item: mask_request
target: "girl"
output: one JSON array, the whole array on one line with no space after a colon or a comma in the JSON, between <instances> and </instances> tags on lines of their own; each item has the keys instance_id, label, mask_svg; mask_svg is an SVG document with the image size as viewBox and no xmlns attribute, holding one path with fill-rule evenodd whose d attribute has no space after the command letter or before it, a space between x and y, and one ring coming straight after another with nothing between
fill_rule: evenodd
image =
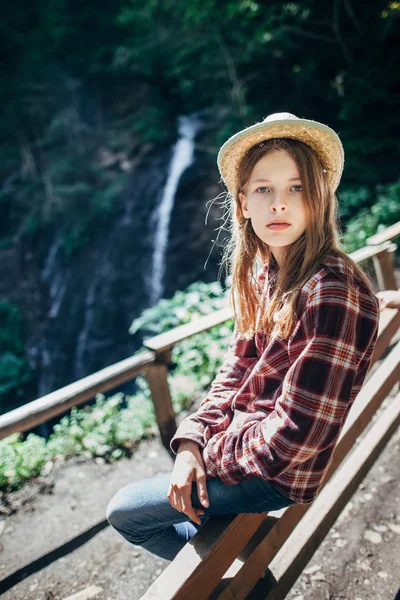
<instances>
[{"instance_id":1,"label":"girl","mask_svg":"<svg viewBox=\"0 0 400 600\"><path fill-rule=\"evenodd\" d=\"M278 113L234 135L220 148L218 166L229 191L228 204L232 220L232 238L224 256L232 271L231 299L235 315L235 329L230 349L218 374L198 410L182 422L171 442L171 449L177 455L172 472L127 485L114 496L107 509L107 517L112 526L130 542L171 561L208 518L218 515L273 511L297 503L312 503L320 489L342 427L367 374L378 331L379 304L368 278L341 248L337 223L337 203L335 192L342 174L344 159L343 147L337 134L326 125L287 113Z\"/></svg>"}]
</instances>

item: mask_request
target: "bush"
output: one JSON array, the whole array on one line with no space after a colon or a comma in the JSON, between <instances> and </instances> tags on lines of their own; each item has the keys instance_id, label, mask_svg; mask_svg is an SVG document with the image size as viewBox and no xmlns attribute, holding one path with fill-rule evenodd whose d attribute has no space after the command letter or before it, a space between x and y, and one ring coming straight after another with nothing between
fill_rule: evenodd
<instances>
[{"instance_id":1,"label":"bush","mask_svg":"<svg viewBox=\"0 0 400 600\"><path fill-rule=\"evenodd\" d=\"M383 230L394 223L400 220L400 180L387 185L378 185L376 188L376 200L370 208L363 208L358 212L357 216L349 220L346 224L346 231L343 238L347 253L352 252L364 246L367 238ZM344 200L347 205L353 205L357 200L362 199L364 203L367 194L366 190L359 190L354 195L350 193L344 194Z\"/></svg>"}]
</instances>

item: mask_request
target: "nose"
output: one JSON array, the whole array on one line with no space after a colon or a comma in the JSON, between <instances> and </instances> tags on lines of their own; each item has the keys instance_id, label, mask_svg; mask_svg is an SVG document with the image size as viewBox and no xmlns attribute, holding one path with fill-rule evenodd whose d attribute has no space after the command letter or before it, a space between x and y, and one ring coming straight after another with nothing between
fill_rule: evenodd
<instances>
[{"instance_id":1,"label":"nose","mask_svg":"<svg viewBox=\"0 0 400 600\"><path fill-rule=\"evenodd\" d=\"M285 211L287 207L285 202L284 195L280 192L278 191L277 190L273 196L271 203L271 210L275 211L276 212L281 211Z\"/></svg>"}]
</instances>

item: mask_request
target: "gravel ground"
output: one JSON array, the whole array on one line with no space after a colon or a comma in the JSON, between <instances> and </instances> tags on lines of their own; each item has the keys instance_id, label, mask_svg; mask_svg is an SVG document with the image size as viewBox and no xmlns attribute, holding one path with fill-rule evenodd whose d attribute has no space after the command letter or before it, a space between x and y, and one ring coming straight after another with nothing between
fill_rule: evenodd
<instances>
[{"instance_id":1,"label":"gravel ground","mask_svg":"<svg viewBox=\"0 0 400 600\"><path fill-rule=\"evenodd\" d=\"M400 585L400 491L399 487L400 459L400 430L397 430L288 595L288 600L394 600ZM0 575L2 579L104 518L106 506L115 491L127 483L172 470L173 460L157 438L140 442L133 457L109 465L100 460L90 461L71 460L64 464L55 465L47 476L32 482L20 490L2 499L0 519ZM83 546L25 579L4 593L4 600L65 600L73 594L73 600L85 600L90 597L99 600L138 600L151 583L169 563L127 543L112 528L108 527Z\"/></svg>"}]
</instances>

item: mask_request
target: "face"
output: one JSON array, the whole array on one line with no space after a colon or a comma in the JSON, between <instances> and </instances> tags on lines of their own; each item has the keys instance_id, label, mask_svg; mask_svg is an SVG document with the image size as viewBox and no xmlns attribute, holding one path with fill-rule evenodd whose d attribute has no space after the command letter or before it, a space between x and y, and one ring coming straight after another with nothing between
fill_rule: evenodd
<instances>
[{"instance_id":1,"label":"face","mask_svg":"<svg viewBox=\"0 0 400 600\"><path fill-rule=\"evenodd\" d=\"M293 158L284 150L271 152L260 159L254 167L244 193L238 193L244 217L250 219L255 233L262 241L268 245L278 263L281 263L285 252L285 248L297 240L305 231L307 222L306 213L299 170ZM288 226L280 225L268 225L274 221L286 222Z\"/></svg>"}]
</instances>

